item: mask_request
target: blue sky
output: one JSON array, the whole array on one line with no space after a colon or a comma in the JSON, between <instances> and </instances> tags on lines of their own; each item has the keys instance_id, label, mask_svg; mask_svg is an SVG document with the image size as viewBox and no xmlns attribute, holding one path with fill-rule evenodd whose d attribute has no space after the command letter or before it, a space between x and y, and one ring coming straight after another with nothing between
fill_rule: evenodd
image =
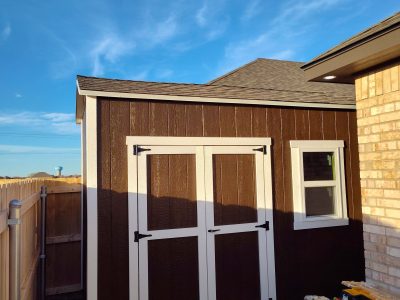
<instances>
[{"instance_id":1,"label":"blue sky","mask_svg":"<svg viewBox=\"0 0 400 300\"><path fill-rule=\"evenodd\" d=\"M259 57L301 61L307 61L354 34L389 16L400 9L400 2L396 0L287 0L281 1L273 0L151 1L118 1L86 0L30 1L0 0L0 176L24 176L32 172L43 171L54 173L54 166L63 165L66 174L80 174L80 128L74 124L75 98L75 78L76 74L139 80L204 83L230 70Z\"/></svg>"}]
</instances>

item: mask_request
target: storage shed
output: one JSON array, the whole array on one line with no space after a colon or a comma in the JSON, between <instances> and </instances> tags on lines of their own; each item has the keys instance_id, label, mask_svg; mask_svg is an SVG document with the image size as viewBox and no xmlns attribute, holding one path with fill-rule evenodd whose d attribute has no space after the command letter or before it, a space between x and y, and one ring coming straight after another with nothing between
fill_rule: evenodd
<instances>
[{"instance_id":1,"label":"storage shed","mask_svg":"<svg viewBox=\"0 0 400 300\"><path fill-rule=\"evenodd\" d=\"M258 59L206 84L186 84L133 81L77 76L77 121L82 124L83 174L86 190L86 290L88 299L244 299L302 299L306 294L339 295L341 279L364 280L364 264L361 204L354 85L344 84L307 82L301 69L302 63L264 59Z\"/></svg>"}]
</instances>

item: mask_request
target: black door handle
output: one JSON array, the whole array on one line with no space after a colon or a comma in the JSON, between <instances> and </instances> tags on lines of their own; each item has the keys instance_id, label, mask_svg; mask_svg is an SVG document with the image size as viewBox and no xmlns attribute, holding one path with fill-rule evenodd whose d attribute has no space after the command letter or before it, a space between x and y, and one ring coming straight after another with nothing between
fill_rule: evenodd
<instances>
[{"instance_id":1,"label":"black door handle","mask_svg":"<svg viewBox=\"0 0 400 300\"><path fill-rule=\"evenodd\" d=\"M212 233L220 231L220 229L209 229L208 232Z\"/></svg>"}]
</instances>

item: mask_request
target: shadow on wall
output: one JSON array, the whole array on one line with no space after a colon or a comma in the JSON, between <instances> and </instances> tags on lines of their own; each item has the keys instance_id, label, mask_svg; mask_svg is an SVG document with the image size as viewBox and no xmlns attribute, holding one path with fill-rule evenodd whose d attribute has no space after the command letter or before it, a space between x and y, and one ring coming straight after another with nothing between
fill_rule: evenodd
<instances>
[{"instance_id":1,"label":"shadow on wall","mask_svg":"<svg viewBox=\"0 0 400 300\"><path fill-rule=\"evenodd\" d=\"M274 235L275 257L276 287L278 299L303 299L305 295L313 294L331 297L341 295L341 280L353 280L360 281L365 279L362 221L350 219L348 226L343 226L302 230L293 230L293 214L274 210ZM98 281L99 299L129 299L128 202L128 193L119 193L112 190L98 189ZM149 287L153 293L150 299L197 299L197 295L187 296L190 291L197 291L197 243L195 238L183 238L172 240L153 240L149 245ZM257 235L250 232L216 237L216 274L218 299L250 300L259 298L258 294L243 294L247 286L257 287L258 260L257 255ZM159 197L151 196L148 202L148 230L159 230L167 228L197 227L197 206L195 201L189 199L172 197ZM217 204L214 207L214 224L244 223L256 221L256 210L249 205ZM226 292L233 297L221 297ZM141 228L141 233L152 233ZM138 217L142 216L143 212L139 212Z\"/></svg>"}]
</instances>

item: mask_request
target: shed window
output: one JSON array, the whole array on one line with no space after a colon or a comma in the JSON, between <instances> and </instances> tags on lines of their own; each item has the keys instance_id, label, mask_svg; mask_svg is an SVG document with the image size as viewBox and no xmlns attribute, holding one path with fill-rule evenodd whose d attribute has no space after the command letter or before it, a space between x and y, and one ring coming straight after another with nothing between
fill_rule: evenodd
<instances>
[{"instance_id":1,"label":"shed window","mask_svg":"<svg viewBox=\"0 0 400 300\"><path fill-rule=\"evenodd\" d=\"M294 230L334 226L348 225L346 196L344 172L344 166L343 141L331 141L324 140L320 141L291 141L292 172L294 219Z\"/></svg>"}]
</instances>

